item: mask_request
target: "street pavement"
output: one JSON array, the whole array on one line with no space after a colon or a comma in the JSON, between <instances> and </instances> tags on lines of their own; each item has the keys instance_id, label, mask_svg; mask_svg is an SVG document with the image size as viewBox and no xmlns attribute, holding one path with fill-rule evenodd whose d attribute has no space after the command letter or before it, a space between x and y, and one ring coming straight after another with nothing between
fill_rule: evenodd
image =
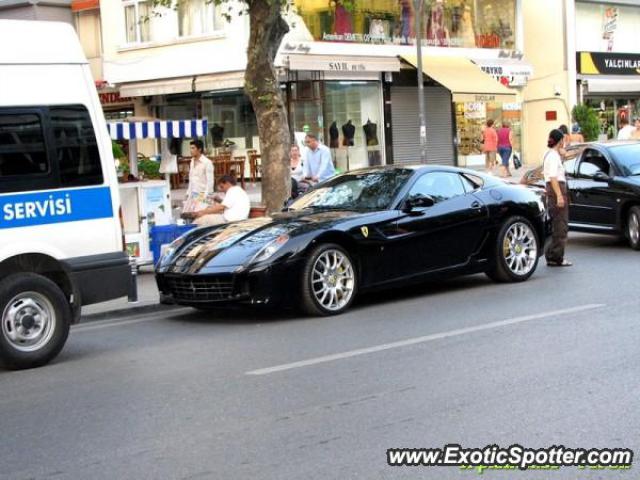
<instances>
[{"instance_id":1,"label":"street pavement","mask_svg":"<svg viewBox=\"0 0 640 480\"><path fill-rule=\"evenodd\" d=\"M241 309L205 314L186 309L85 323L74 327L64 351L51 366L29 371L0 373L0 479L381 479L452 479L477 477L478 473L450 467L388 467L385 452L392 447L441 447L452 442L468 447L520 444L526 447L626 447L638 451L640 322L638 291L640 254L614 238L572 233L568 252L574 268L552 269L542 263L534 277L524 284L496 284L479 275L366 296L344 315L327 319ZM564 469L550 472L485 472L482 476L499 479L632 479L637 470L619 471Z\"/></svg>"}]
</instances>

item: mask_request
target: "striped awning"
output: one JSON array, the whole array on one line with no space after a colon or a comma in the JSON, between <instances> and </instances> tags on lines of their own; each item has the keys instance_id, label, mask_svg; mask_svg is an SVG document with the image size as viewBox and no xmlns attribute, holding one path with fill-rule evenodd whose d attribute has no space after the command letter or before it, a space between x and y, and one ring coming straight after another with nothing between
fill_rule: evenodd
<instances>
[{"instance_id":1,"label":"striped awning","mask_svg":"<svg viewBox=\"0 0 640 480\"><path fill-rule=\"evenodd\" d=\"M207 119L202 120L188 120L137 122L121 122L107 123L108 130L111 138L115 140L123 140L153 138L193 138L205 136L207 132Z\"/></svg>"}]
</instances>

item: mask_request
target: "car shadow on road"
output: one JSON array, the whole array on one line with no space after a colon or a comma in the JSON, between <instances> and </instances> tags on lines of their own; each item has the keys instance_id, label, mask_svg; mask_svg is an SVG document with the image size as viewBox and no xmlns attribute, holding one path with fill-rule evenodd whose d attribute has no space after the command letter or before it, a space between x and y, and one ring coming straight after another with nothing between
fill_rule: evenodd
<instances>
[{"instance_id":1,"label":"car shadow on road","mask_svg":"<svg viewBox=\"0 0 640 480\"><path fill-rule=\"evenodd\" d=\"M570 232L568 242L568 247L569 252L572 246L577 246L586 248L603 249L615 249L633 251L629 245L628 240L621 236L580 233L576 233Z\"/></svg>"}]
</instances>

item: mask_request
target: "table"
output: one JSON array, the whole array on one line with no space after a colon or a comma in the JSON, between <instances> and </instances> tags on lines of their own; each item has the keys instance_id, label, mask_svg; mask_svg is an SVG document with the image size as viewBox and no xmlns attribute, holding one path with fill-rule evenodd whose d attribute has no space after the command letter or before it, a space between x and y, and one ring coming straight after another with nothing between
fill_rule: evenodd
<instances>
[{"instance_id":1,"label":"table","mask_svg":"<svg viewBox=\"0 0 640 480\"><path fill-rule=\"evenodd\" d=\"M235 175L236 177L240 176L240 182L243 189L245 189L245 181L244 177L246 157L242 156L237 156L239 157L227 158L214 157L214 173L217 180L220 176L227 175Z\"/></svg>"}]
</instances>

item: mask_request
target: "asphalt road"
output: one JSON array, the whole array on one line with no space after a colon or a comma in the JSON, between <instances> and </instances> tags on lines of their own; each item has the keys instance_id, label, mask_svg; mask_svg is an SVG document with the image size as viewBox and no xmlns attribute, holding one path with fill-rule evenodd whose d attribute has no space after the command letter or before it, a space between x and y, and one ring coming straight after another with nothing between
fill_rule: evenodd
<instances>
[{"instance_id":1,"label":"asphalt road","mask_svg":"<svg viewBox=\"0 0 640 480\"><path fill-rule=\"evenodd\" d=\"M434 479L475 478L479 474L450 467L388 467L385 452L392 447L440 447L453 442L468 447L517 444L535 448L551 446L639 448L640 346L639 279L640 254L612 238L574 234L568 251L576 266L569 269L551 269L541 264L535 276L525 284L497 286L481 275L366 297L348 313L336 318L314 319L249 311L226 312L209 315L182 309L162 318L151 315L74 326L66 348L53 365L32 371L0 373L0 479L51 479ZM485 472L483 477L528 479L637 478L637 471L582 470L565 468L552 472Z\"/></svg>"}]
</instances>

